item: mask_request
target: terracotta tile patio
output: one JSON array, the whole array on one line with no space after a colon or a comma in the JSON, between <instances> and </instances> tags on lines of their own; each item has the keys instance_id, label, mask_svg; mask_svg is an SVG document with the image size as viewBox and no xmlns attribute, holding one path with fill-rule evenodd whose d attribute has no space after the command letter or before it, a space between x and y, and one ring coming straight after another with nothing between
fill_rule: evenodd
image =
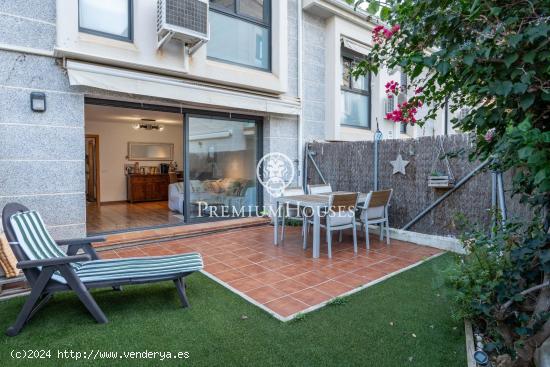
<instances>
[{"instance_id":1,"label":"terracotta tile patio","mask_svg":"<svg viewBox=\"0 0 550 367\"><path fill-rule=\"evenodd\" d=\"M333 243L333 259L327 258L325 241L321 242L321 258L312 259L311 243L305 252L302 248L302 242L299 228L287 228L285 243L281 246L273 246L273 227L265 225L194 237L110 250L100 251L101 258L165 255L194 251L202 253L205 264L205 274L271 313L282 320L287 320L301 312L305 312L318 308L335 297L347 294L381 280L429 257L439 254L441 250L400 241L392 240L389 246L379 241L377 236L370 236L371 250L367 252L361 235L358 239L359 251L354 255L351 234L345 235L341 244L334 235Z\"/></svg>"}]
</instances>

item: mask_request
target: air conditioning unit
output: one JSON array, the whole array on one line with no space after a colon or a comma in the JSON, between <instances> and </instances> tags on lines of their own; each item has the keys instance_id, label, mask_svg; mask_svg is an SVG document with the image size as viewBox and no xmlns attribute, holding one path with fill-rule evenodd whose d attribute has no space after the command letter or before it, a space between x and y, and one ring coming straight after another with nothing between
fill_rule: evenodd
<instances>
[{"instance_id":1,"label":"air conditioning unit","mask_svg":"<svg viewBox=\"0 0 550 367\"><path fill-rule=\"evenodd\" d=\"M178 39L191 48L201 45L209 40L209 25L208 21L209 5L209 0L158 0L157 5L157 24L158 48L171 39Z\"/></svg>"}]
</instances>

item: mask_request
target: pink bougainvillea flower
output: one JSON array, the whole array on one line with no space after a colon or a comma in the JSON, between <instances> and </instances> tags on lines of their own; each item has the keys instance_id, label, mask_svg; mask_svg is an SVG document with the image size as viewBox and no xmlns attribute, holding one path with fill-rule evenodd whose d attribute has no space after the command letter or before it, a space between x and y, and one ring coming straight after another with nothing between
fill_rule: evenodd
<instances>
[{"instance_id":1,"label":"pink bougainvillea flower","mask_svg":"<svg viewBox=\"0 0 550 367\"><path fill-rule=\"evenodd\" d=\"M495 133L495 128L492 128L488 130L484 136L484 140L489 143L494 139Z\"/></svg>"},{"instance_id":2,"label":"pink bougainvillea flower","mask_svg":"<svg viewBox=\"0 0 550 367\"><path fill-rule=\"evenodd\" d=\"M385 118L394 122L414 125L417 121L416 114L421 103L421 101L415 98L411 99L411 100L398 104L396 109L385 115Z\"/></svg>"},{"instance_id":3,"label":"pink bougainvillea flower","mask_svg":"<svg viewBox=\"0 0 550 367\"><path fill-rule=\"evenodd\" d=\"M385 26L379 25L373 28L373 42L377 44L379 44L383 43L384 39L381 38L381 33L383 33L385 39L387 40L391 38L394 34L400 30L400 25L396 24L398 25L395 25L390 29L383 27Z\"/></svg>"}]
</instances>

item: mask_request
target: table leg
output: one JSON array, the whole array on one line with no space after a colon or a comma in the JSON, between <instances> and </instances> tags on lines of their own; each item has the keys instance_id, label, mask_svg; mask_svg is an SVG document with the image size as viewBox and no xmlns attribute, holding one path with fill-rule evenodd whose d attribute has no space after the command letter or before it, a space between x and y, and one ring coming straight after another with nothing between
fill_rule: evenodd
<instances>
[{"instance_id":1,"label":"table leg","mask_svg":"<svg viewBox=\"0 0 550 367\"><path fill-rule=\"evenodd\" d=\"M279 204L278 200L276 200L275 205L276 210L274 214L274 245L278 245L278 230L279 216L278 218L279 210Z\"/></svg>"},{"instance_id":2,"label":"table leg","mask_svg":"<svg viewBox=\"0 0 550 367\"><path fill-rule=\"evenodd\" d=\"M313 217L314 215L313 222L313 258L319 258L320 256L320 207L317 206L313 208Z\"/></svg>"}]
</instances>

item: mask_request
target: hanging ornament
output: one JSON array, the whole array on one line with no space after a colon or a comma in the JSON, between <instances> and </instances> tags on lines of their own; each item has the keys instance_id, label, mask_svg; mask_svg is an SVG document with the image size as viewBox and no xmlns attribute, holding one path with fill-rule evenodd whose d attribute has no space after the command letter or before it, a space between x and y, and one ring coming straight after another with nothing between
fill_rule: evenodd
<instances>
[{"instance_id":1,"label":"hanging ornament","mask_svg":"<svg viewBox=\"0 0 550 367\"><path fill-rule=\"evenodd\" d=\"M393 171L392 174L400 173L404 175L406 175L405 167L408 165L409 161L407 161L403 160L401 154L398 154L397 158L393 161L390 161L390 163L393 167Z\"/></svg>"}]
</instances>

